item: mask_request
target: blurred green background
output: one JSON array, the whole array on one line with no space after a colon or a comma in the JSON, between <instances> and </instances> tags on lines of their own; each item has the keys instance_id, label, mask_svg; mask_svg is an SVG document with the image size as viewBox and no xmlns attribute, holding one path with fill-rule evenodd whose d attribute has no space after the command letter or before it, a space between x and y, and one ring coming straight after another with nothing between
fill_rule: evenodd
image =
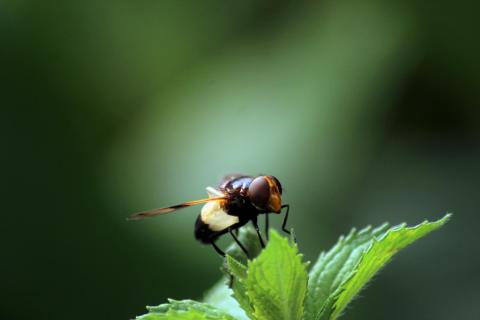
<instances>
[{"instance_id":1,"label":"blurred green background","mask_svg":"<svg viewBox=\"0 0 480 320\"><path fill-rule=\"evenodd\" d=\"M480 195L480 52L478 8L467 1L251 1L233 2L217 1L13 1L0 1L2 162L1 283L1 319L129 319L144 312L144 306L162 303L168 298L199 298L220 276L220 260L210 247L203 247L193 239L193 226L199 207L148 221L126 222L125 217L136 211L203 197L206 185L214 185L223 174L231 172L266 173L277 176L285 187L284 200L292 205L290 224L297 233L300 248L311 261L352 227L385 222L413 224L441 217L447 210L456 213L448 226L401 253L354 302L343 319L480 319L479 199ZM273 224L278 227L282 218L277 216Z\"/></svg>"}]
</instances>

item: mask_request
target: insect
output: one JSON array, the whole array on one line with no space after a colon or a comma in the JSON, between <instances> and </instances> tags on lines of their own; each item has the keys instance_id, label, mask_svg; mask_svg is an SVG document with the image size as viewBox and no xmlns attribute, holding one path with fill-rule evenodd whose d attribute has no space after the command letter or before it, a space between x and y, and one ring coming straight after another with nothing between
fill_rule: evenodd
<instances>
[{"instance_id":1,"label":"insect","mask_svg":"<svg viewBox=\"0 0 480 320\"><path fill-rule=\"evenodd\" d=\"M220 236L229 233L248 258L248 252L238 239L235 233L238 229L251 221L258 236L261 246L266 247L260 232L257 219L260 214L265 214L265 233L268 241L269 217L270 213L280 214L283 208L287 208L281 229L288 234L290 234L286 227L290 205L282 203L282 187L278 179L270 175L251 176L236 174L224 176L217 188L207 187L208 198L186 202L176 205L137 213L130 216L128 220L137 220L169 213L198 204L204 204L195 224L194 234L196 239L202 243L212 245L216 252L222 256L226 255L215 243Z\"/></svg>"}]
</instances>

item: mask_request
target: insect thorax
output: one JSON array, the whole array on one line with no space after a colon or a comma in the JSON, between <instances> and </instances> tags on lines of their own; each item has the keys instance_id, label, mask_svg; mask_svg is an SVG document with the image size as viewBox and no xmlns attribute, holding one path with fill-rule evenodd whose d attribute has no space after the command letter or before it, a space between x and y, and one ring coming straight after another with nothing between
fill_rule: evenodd
<instances>
[{"instance_id":1,"label":"insect thorax","mask_svg":"<svg viewBox=\"0 0 480 320\"><path fill-rule=\"evenodd\" d=\"M227 214L239 217L241 221L244 220L248 220L255 216L259 214L258 210L254 207L246 195L238 194L236 195L232 195L228 200L224 202L224 209Z\"/></svg>"}]
</instances>

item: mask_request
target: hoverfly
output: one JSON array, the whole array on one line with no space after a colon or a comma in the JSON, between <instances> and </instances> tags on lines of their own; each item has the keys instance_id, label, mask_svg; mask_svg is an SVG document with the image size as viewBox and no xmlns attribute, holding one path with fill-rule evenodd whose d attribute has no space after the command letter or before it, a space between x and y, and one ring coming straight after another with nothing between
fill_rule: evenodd
<instances>
[{"instance_id":1,"label":"hoverfly","mask_svg":"<svg viewBox=\"0 0 480 320\"><path fill-rule=\"evenodd\" d=\"M269 225L268 214L273 213L280 214L282 209L286 207L286 211L282 226L283 231L290 234L286 227L289 210L289 204L282 204L282 186L277 178L268 175L252 176L233 174L223 178L217 188L207 187L208 198L186 202L176 205L137 213L130 216L128 220L137 220L164 214L199 204L205 203L195 223L194 236L200 243L212 245L216 252L222 256L226 256L224 252L219 248L215 242L222 235L229 233L248 258L248 252L238 239L234 232L251 221L257 233L261 246L266 247L259 229L257 219L260 214L265 214L265 229L267 240Z\"/></svg>"}]
</instances>

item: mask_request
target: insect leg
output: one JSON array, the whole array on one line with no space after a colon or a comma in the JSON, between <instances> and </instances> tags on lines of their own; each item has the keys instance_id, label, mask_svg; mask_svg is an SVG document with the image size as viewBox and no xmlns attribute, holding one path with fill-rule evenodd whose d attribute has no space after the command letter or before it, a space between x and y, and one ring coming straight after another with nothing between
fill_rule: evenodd
<instances>
[{"instance_id":1,"label":"insect leg","mask_svg":"<svg viewBox=\"0 0 480 320\"><path fill-rule=\"evenodd\" d=\"M269 212L265 213L265 231L266 239L268 242L269 238L269 213L267 213Z\"/></svg>"},{"instance_id":2,"label":"insect leg","mask_svg":"<svg viewBox=\"0 0 480 320\"><path fill-rule=\"evenodd\" d=\"M262 248L265 248L265 245L262 237L260 233L257 221L257 217L255 217L251 219L252 223L253 224L256 231Z\"/></svg>"},{"instance_id":3,"label":"insect leg","mask_svg":"<svg viewBox=\"0 0 480 320\"><path fill-rule=\"evenodd\" d=\"M245 247L243 246L233 232L233 231L230 227L228 230L232 237L239 247L240 247L247 257L248 258L249 258L249 254Z\"/></svg>"},{"instance_id":4,"label":"insect leg","mask_svg":"<svg viewBox=\"0 0 480 320\"><path fill-rule=\"evenodd\" d=\"M286 227L287 219L288 221L289 208L290 208L289 204L286 204L281 206L282 209L286 207L287 208L283 222L282 227L282 229L285 233L290 234L292 233L284 227Z\"/></svg>"},{"instance_id":5,"label":"insect leg","mask_svg":"<svg viewBox=\"0 0 480 320\"><path fill-rule=\"evenodd\" d=\"M210 242L215 250L220 256L225 257L225 253L216 245L214 241L212 241Z\"/></svg>"}]
</instances>

